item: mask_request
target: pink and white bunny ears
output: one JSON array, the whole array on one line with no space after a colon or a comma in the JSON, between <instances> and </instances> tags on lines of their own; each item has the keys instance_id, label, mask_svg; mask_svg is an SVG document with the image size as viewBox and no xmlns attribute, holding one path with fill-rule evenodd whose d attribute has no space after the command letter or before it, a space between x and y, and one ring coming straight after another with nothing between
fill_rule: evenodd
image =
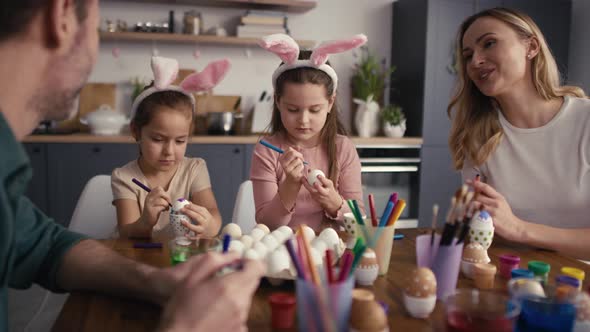
<instances>
[{"instance_id":1,"label":"pink and white bunny ears","mask_svg":"<svg viewBox=\"0 0 590 332\"><path fill-rule=\"evenodd\" d=\"M344 52L361 46L367 42L367 37L363 34L359 34L347 39L325 42L321 44L313 50L310 59L306 60L298 60L300 50L298 45L294 39L287 35L283 34L273 34L264 37L259 41L259 45L263 48L277 55L284 63L275 70L272 78L273 86L276 90L276 80L284 71L302 67L309 67L318 69L330 76L334 84L334 91L336 91L338 82L337 75L333 68L326 64L329 54L335 54Z\"/></svg>"},{"instance_id":2,"label":"pink and white bunny ears","mask_svg":"<svg viewBox=\"0 0 590 332\"><path fill-rule=\"evenodd\" d=\"M181 82L179 86L172 85L178 75L179 69L179 65L177 60L169 58L155 56L151 58L151 66L154 76L154 85L141 93L133 102L130 117L132 120L135 115L138 107L144 99L155 92L164 91L176 91L187 95L191 100L193 107L193 112L195 112L196 101L192 93L209 90L216 86L224 77L230 68L230 64L229 60L225 59L214 61L210 63L200 72L196 72L188 76Z\"/></svg>"}]
</instances>

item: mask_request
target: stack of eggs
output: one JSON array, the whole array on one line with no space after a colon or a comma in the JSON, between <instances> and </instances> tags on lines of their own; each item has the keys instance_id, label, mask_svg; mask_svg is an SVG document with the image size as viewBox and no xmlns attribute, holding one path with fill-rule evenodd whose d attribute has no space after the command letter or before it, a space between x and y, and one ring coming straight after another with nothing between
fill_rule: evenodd
<instances>
[{"instance_id":1,"label":"stack of eggs","mask_svg":"<svg viewBox=\"0 0 590 332\"><path fill-rule=\"evenodd\" d=\"M464 275L468 278L473 279L473 265L480 263L486 264L490 262L490 259L484 247L480 243L476 242L472 242L467 245L464 250L461 263L461 269Z\"/></svg>"},{"instance_id":2,"label":"stack of eggs","mask_svg":"<svg viewBox=\"0 0 590 332\"><path fill-rule=\"evenodd\" d=\"M410 274L406 282L404 290L404 304L409 314L417 318L424 318L428 317L435 307L436 299L436 279L434 274L430 269L422 267L414 269Z\"/></svg>"},{"instance_id":3,"label":"stack of eggs","mask_svg":"<svg viewBox=\"0 0 590 332\"><path fill-rule=\"evenodd\" d=\"M262 224L257 224L250 233L243 235L239 226L234 223L230 223L222 229L221 235L229 234L232 239L229 245L228 251L235 251L247 259L263 260L267 265L267 276L272 278L289 279L295 278L296 272L285 245L286 240L293 236L293 232L291 228L287 226L282 226L271 232L267 226ZM305 238L311 243L310 256L313 263L317 266L323 264L323 258L327 249L332 249L339 258L344 250L344 244L334 229L328 228L322 231L317 237L313 229L307 226L303 226L302 230L305 234ZM292 242L296 247L296 241Z\"/></svg>"}]
</instances>

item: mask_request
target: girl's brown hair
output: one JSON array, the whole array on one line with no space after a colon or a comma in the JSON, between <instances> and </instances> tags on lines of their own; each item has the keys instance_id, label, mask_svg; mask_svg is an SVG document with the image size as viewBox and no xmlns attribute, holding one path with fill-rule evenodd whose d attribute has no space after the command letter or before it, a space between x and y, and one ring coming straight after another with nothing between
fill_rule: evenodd
<instances>
[{"instance_id":1,"label":"girl's brown hair","mask_svg":"<svg viewBox=\"0 0 590 332\"><path fill-rule=\"evenodd\" d=\"M455 169L462 169L466 158L476 166L483 164L501 141L503 132L495 110L498 106L494 99L481 93L467 74L465 59L461 55L463 47L463 37L468 28L478 19L484 17L491 17L505 23L512 29L524 40L535 38L539 45L539 53L531 59L531 78L535 88L539 95L547 101L568 95L579 97L585 97L583 90L577 87L561 85L559 72L554 58L540 29L528 15L511 9L503 8L495 8L480 12L466 19L459 28L456 43L456 56L459 67L458 81L455 94L448 106L447 112L452 121L449 143Z\"/></svg>"},{"instance_id":2,"label":"girl's brown hair","mask_svg":"<svg viewBox=\"0 0 590 332\"><path fill-rule=\"evenodd\" d=\"M138 106L135 114L131 122L131 126L133 129L137 139L140 137L141 129L150 123L154 115L162 106L180 112L190 118L191 125L189 130L189 134L192 132L193 126L194 115L192 102L189 96L177 91L164 90L155 92L144 99ZM144 91L153 86L153 81L150 85L145 87Z\"/></svg>"},{"instance_id":3,"label":"girl's brown hair","mask_svg":"<svg viewBox=\"0 0 590 332\"><path fill-rule=\"evenodd\" d=\"M305 67L301 67L285 71L277 79L273 107L272 119L270 125L272 132L286 134L286 129L281 121L280 112L277 105L278 99L283 95L284 87L286 82L301 84L309 83L324 86L326 91L326 98L330 98L335 94L333 81L327 74L320 70L313 68ZM327 116L326 122L320 133L320 140L327 150L329 163L328 177L336 186L338 181L339 167L337 161L337 157L336 134L347 135L346 130L340 121L338 107L335 101ZM311 51L303 50L299 54L299 60L310 59Z\"/></svg>"}]
</instances>

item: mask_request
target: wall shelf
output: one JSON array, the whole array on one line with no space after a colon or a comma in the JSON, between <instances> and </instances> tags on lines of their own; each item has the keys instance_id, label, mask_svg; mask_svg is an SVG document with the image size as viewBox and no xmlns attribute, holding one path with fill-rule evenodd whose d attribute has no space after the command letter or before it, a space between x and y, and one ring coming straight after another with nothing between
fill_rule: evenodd
<instances>
[{"instance_id":1,"label":"wall shelf","mask_svg":"<svg viewBox=\"0 0 590 332\"><path fill-rule=\"evenodd\" d=\"M317 2L315 1L291 0L131 0L131 2L150 3L158 3L170 5L188 5L212 7L224 7L239 8L263 10L282 11L292 13L304 13L316 7ZM130 0L107 0L111 2L130 2Z\"/></svg>"},{"instance_id":2,"label":"wall shelf","mask_svg":"<svg viewBox=\"0 0 590 332\"><path fill-rule=\"evenodd\" d=\"M221 37L223 36L203 35L175 34L165 33L130 32L108 32L100 31L100 37L102 41L135 41L139 42L144 41L169 42L174 43L199 44L213 44L229 46L257 46L258 39L254 38L242 38L233 36ZM309 40L297 40L298 44L304 48L310 48L314 46L316 42Z\"/></svg>"}]
</instances>

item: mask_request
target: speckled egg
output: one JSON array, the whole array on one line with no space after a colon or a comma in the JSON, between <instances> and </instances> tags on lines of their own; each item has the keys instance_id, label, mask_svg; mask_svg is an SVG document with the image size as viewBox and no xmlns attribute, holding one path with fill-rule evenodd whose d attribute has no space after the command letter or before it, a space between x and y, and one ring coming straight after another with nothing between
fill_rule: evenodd
<instances>
[{"instance_id":1,"label":"speckled egg","mask_svg":"<svg viewBox=\"0 0 590 332\"><path fill-rule=\"evenodd\" d=\"M487 211L481 211L475 214L472 218L470 224L469 239L471 243L476 242L480 243L486 250L489 248L493 240L494 230L493 220Z\"/></svg>"},{"instance_id":2,"label":"speckled egg","mask_svg":"<svg viewBox=\"0 0 590 332\"><path fill-rule=\"evenodd\" d=\"M242 236L242 232L240 226L234 223L230 223L223 227L223 228L221 232L221 235L229 234L230 235L232 239L238 239Z\"/></svg>"},{"instance_id":3,"label":"speckled egg","mask_svg":"<svg viewBox=\"0 0 590 332\"><path fill-rule=\"evenodd\" d=\"M407 278L404 289L405 293L410 296L422 298L429 297L436 294L436 279L434 273L430 269L422 267L423 268L417 268L411 271L411 272Z\"/></svg>"}]
</instances>

